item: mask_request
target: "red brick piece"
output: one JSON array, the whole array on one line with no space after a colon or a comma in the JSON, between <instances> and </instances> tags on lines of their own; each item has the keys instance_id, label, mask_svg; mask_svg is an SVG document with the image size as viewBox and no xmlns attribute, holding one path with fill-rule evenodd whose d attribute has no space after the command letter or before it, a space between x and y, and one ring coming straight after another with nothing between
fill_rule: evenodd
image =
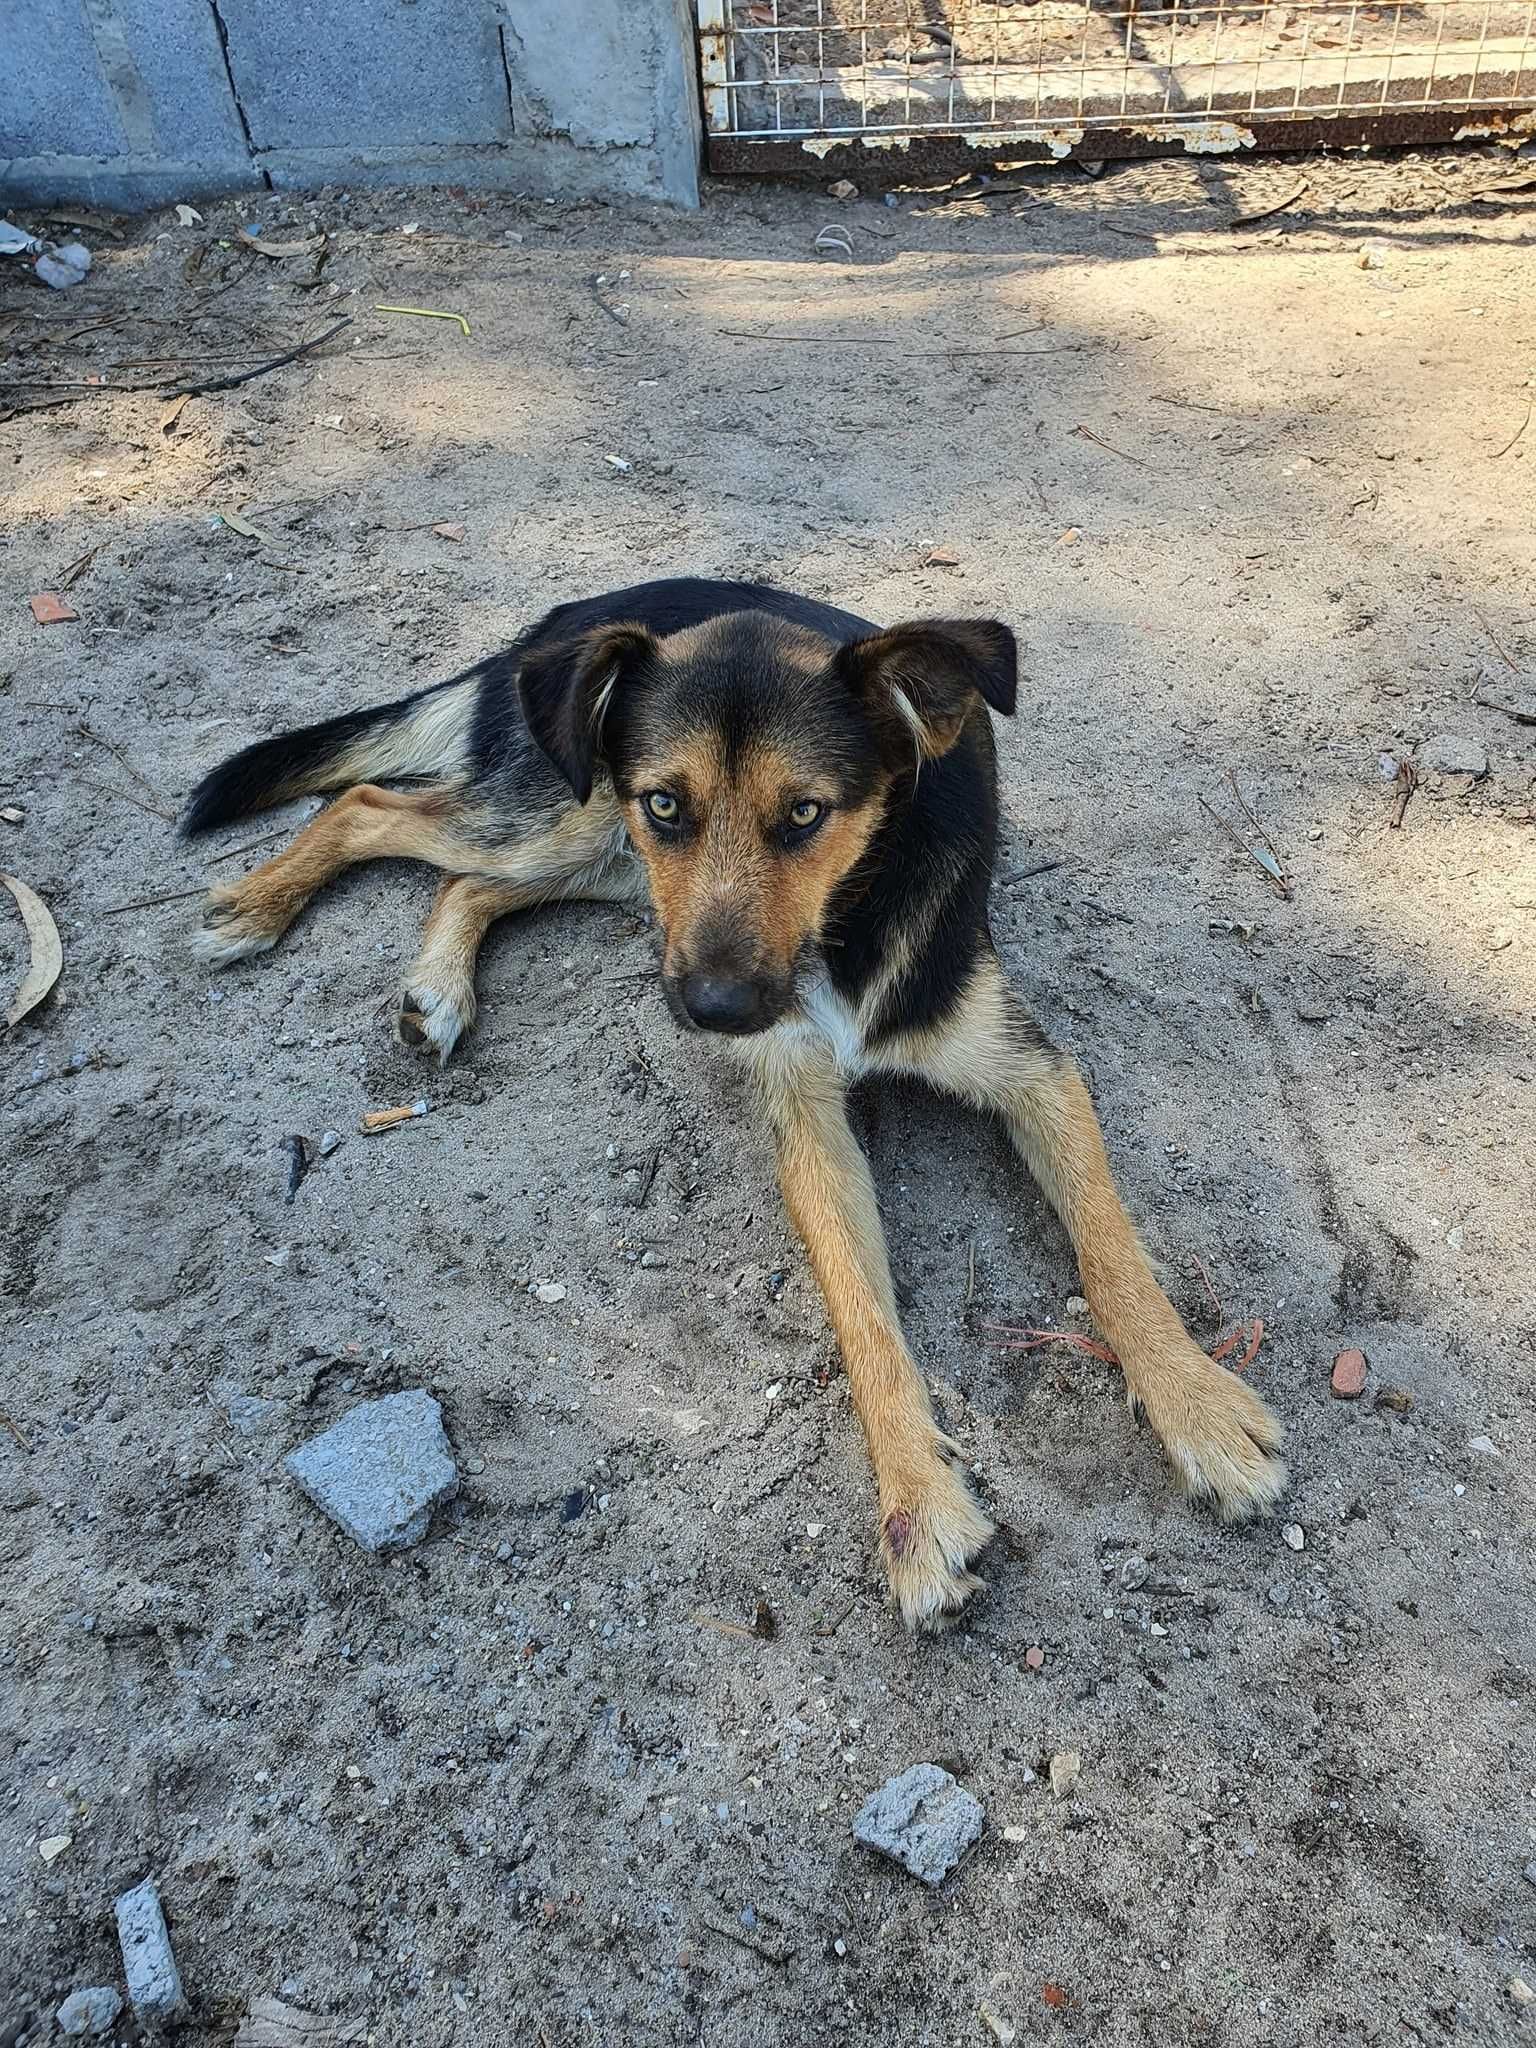
<instances>
[{"instance_id":1,"label":"red brick piece","mask_svg":"<svg viewBox=\"0 0 1536 2048\"><path fill-rule=\"evenodd\" d=\"M1330 1385L1334 1397L1343 1400L1355 1400L1363 1393L1368 1367L1365 1354L1357 1349L1346 1349L1337 1354L1333 1366Z\"/></svg>"}]
</instances>

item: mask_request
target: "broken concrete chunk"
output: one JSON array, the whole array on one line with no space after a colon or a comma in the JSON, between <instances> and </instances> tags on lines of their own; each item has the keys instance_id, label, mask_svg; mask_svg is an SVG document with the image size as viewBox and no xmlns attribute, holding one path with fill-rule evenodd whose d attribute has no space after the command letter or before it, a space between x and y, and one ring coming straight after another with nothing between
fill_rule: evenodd
<instances>
[{"instance_id":1,"label":"broken concrete chunk","mask_svg":"<svg viewBox=\"0 0 1536 2048\"><path fill-rule=\"evenodd\" d=\"M361 1403L339 1422L289 1455L283 1462L314 1502L370 1553L413 1545L426 1535L434 1507L456 1495L460 1477L443 1427L439 1403L419 1388Z\"/></svg>"},{"instance_id":2,"label":"broken concrete chunk","mask_svg":"<svg viewBox=\"0 0 1536 2048\"><path fill-rule=\"evenodd\" d=\"M66 2036L79 2037L104 2033L111 2027L121 2011L123 2000L113 1987L93 1987L72 1992L58 2008L56 2017L59 2028Z\"/></svg>"},{"instance_id":3,"label":"broken concrete chunk","mask_svg":"<svg viewBox=\"0 0 1536 2048\"><path fill-rule=\"evenodd\" d=\"M852 1824L855 1840L900 1862L913 1876L930 1885L938 1885L981 1834L984 1816L981 1804L948 1773L933 1764L917 1764L885 1783L869 1797Z\"/></svg>"},{"instance_id":4,"label":"broken concrete chunk","mask_svg":"<svg viewBox=\"0 0 1536 2048\"><path fill-rule=\"evenodd\" d=\"M186 2008L179 1971L172 1950L157 1890L152 1880L148 1879L116 1898L115 1909L129 1999L140 2019L165 2020L182 2014Z\"/></svg>"}]
</instances>

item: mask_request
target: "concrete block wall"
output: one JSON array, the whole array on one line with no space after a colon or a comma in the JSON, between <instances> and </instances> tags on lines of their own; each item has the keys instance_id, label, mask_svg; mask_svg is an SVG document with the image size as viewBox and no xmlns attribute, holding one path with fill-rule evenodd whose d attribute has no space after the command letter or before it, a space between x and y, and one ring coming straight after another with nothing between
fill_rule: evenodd
<instances>
[{"instance_id":1,"label":"concrete block wall","mask_svg":"<svg viewBox=\"0 0 1536 2048\"><path fill-rule=\"evenodd\" d=\"M440 183L559 196L610 195L697 204L700 137L690 0L0 0L0 201L79 201L123 210L252 189Z\"/></svg>"}]
</instances>

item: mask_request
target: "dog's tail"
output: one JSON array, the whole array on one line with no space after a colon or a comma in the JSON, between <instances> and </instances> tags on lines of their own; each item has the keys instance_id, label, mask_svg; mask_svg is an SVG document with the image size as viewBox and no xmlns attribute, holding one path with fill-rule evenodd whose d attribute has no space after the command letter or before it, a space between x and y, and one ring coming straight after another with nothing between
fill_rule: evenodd
<instances>
[{"instance_id":1,"label":"dog's tail","mask_svg":"<svg viewBox=\"0 0 1536 2048\"><path fill-rule=\"evenodd\" d=\"M178 826L186 837L296 798L379 778L453 779L467 770L476 698L482 675L478 669L394 702L346 714L248 746L210 772L193 791Z\"/></svg>"}]
</instances>

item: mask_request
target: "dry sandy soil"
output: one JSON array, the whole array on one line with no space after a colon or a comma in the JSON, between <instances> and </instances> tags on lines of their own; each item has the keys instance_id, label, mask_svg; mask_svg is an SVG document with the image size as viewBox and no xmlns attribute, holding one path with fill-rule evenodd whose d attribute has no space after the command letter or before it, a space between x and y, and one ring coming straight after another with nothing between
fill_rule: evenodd
<instances>
[{"instance_id":1,"label":"dry sandy soil","mask_svg":"<svg viewBox=\"0 0 1536 2048\"><path fill-rule=\"evenodd\" d=\"M109 372L144 357L273 356L346 314L355 324L317 355L161 422L161 396L85 393L0 428L7 524L0 632L2 859L53 904L66 955L57 995L6 1039L0 1469L0 2043L45 2042L65 1990L119 1980L111 1898L155 1876L195 2013L180 2040L224 2044L255 1996L358 2020L383 2045L977 2043L1005 2037L1102 2043L1497 2043L1533 2037L1511 1979L1536 1980L1533 1174L1536 1170L1536 729L1493 707L1536 671L1531 197L1472 198L1516 160L1478 153L1317 167L1300 203L1247 232L1228 223L1295 184L1283 162L1042 171L990 203L715 188L701 217L424 196L262 205L268 236L331 231L327 266L202 248L241 216L135 221L67 298L8 280L10 374L34 381L214 375L218 362ZM247 738L417 686L498 647L554 600L673 570L766 577L888 619L941 611L1003 614L1026 643L1021 715L1000 734L1007 826L994 924L1009 969L1091 1074L1129 1201L1198 1336L1263 1317L1252 1378L1288 1423L1294 1485L1275 1522L1228 1531L1176 1499L1110 1368L1069 1348L1002 1354L989 1322L1075 1327L1065 1241L991 1129L912 1091L861 1099L913 1342L1000 1522L985 1602L947 1639L912 1642L882 1603L867 1473L827 1326L734 1068L681 1041L655 988L644 922L612 907L544 913L492 935L478 1032L441 1076L391 1041L387 1014L435 884L422 869L356 871L268 958L213 978L187 949L193 890L240 870L273 819L188 848L166 820L203 769ZM426 1385L440 1397L465 1486L419 1549L380 1562L323 1521L280 1458L367 1393ZM854 1845L849 1821L871 1788L917 1759L946 1762L986 1805L982 1842L936 1894ZM1295 888L1285 901L1200 801L1245 830L1228 771L1260 814ZM285 1207L285 1135L344 1134ZM25 602L85 555L67 624L35 626ZM426 1094L432 1114L378 1139L357 1135L360 1112ZM1329 1396L1340 1347L1370 1356L1364 1399ZM1487 750L1480 778L1436 770L1443 735ZM1055 1801L1041 1773L1058 1750L1082 1755L1077 1796ZM21 927L0 901L0 982L21 977ZM280 1402L264 1434L230 1426L238 1394ZM1423 777L1397 830L1392 764L1413 757ZM454 309L472 328L377 313L378 303ZM812 254L829 219L848 227L855 260Z\"/></svg>"}]
</instances>

